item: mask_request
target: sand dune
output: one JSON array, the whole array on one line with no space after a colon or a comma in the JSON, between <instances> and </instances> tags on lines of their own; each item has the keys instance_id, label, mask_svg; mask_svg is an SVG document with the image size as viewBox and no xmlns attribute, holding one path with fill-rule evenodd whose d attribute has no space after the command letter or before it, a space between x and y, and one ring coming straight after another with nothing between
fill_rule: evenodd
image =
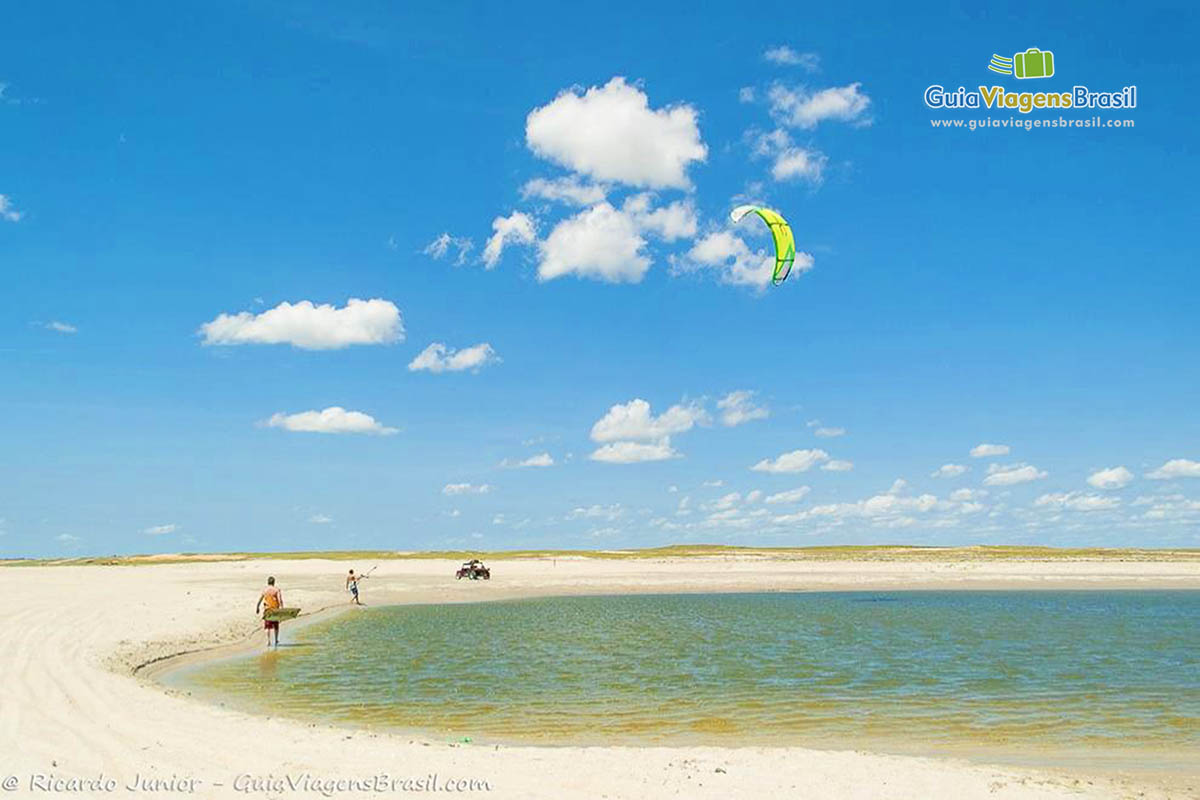
<instances>
[{"instance_id":1,"label":"sand dune","mask_svg":"<svg viewBox=\"0 0 1200 800\"><path fill-rule=\"evenodd\" d=\"M1076 775L935 759L787 748L544 748L459 745L247 715L169 692L154 681L152 661L187 651L262 644L253 605L266 574L277 575L288 603L310 610L346 604L340 583L348 562L309 559L113 566L26 566L0 569L0 786L12 797L46 796L40 787L72 788L72 781L91 781L71 796L128 797L127 783L148 778L163 782L152 796L188 794L199 797L320 797L311 787L324 781L419 778L435 774L442 788L451 780L486 781L490 788L458 794L499 798L838 798L1091 798L1195 796L1186 777ZM768 562L733 558L612 560L563 559L505 561L491 583L453 581L453 562L425 560L384 561L363 588L366 602L453 602L568 593L875 588L1200 588L1200 563L1141 562ZM392 796L416 793L398 789L333 791L333 796ZM288 778L310 788L289 790Z\"/></svg>"}]
</instances>

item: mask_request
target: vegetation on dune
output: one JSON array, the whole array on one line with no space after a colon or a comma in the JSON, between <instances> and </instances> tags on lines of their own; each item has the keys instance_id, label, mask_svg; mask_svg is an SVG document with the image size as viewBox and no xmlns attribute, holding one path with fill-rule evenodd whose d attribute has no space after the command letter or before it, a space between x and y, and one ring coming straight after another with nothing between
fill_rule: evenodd
<instances>
[{"instance_id":1,"label":"vegetation on dune","mask_svg":"<svg viewBox=\"0 0 1200 800\"><path fill-rule=\"evenodd\" d=\"M64 565L69 566L127 566L256 560L309 560L314 559L368 561L428 559L465 560L473 557L494 560L573 558L616 560L637 560L671 558L739 558L796 561L863 561L886 562L915 561L1184 561L1200 561L1200 549L1063 548L1037 546L992 546L942 547L891 545L854 545L799 547L759 547L710 544L688 544L639 549L583 550L433 551L301 551L297 552L193 553L52 559L0 559L0 566Z\"/></svg>"}]
</instances>

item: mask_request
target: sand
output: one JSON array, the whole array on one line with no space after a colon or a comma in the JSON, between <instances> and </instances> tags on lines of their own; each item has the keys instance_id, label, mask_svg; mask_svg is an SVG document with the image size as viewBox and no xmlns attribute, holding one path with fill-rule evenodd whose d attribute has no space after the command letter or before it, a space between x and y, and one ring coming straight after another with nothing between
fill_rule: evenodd
<instances>
[{"instance_id":1,"label":"sand","mask_svg":"<svg viewBox=\"0 0 1200 800\"><path fill-rule=\"evenodd\" d=\"M288 605L353 613L342 588L347 562L309 559L112 566L0 566L0 796L35 797L65 793L75 796L316 797L400 796L424 793L401 781L435 777L441 794L452 779L487 783L454 794L494 798L794 798L852 800L955 798L1156 798L1200 796L1200 777L1105 773L1102 765L1083 773L978 764L956 760L795 748L531 747L460 744L248 715L167 690L155 678L181 652L261 646L264 638L253 608L266 574L276 575ZM620 560L568 558L497 561L492 582L453 581L454 562L445 560L384 561L361 588L366 603L459 602L572 593L871 589L1072 588L1200 588L1200 563L1139 561L885 562L799 562L728 557Z\"/></svg>"}]
</instances>

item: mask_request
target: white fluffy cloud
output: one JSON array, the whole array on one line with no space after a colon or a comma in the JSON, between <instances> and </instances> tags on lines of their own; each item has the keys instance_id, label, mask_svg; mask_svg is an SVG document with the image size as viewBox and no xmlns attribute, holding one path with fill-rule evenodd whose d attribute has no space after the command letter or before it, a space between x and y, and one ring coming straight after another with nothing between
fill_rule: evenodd
<instances>
[{"instance_id":1,"label":"white fluffy cloud","mask_svg":"<svg viewBox=\"0 0 1200 800\"><path fill-rule=\"evenodd\" d=\"M654 188L689 188L688 167L707 158L707 147L702 143L695 109L685 104L651 110L646 93L615 76L604 87L591 87L581 94L578 88L564 91L550 103L531 111L526 120L526 142L534 154L602 182L618 182L634 186Z\"/></svg>"},{"instance_id":2,"label":"white fluffy cloud","mask_svg":"<svg viewBox=\"0 0 1200 800\"><path fill-rule=\"evenodd\" d=\"M936 478L951 478L959 476L965 473L969 468L965 466L951 463L947 463L932 472L930 476Z\"/></svg>"},{"instance_id":3,"label":"white fluffy cloud","mask_svg":"<svg viewBox=\"0 0 1200 800\"><path fill-rule=\"evenodd\" d=\"M301 349L316 350L340 349L354 345L386 344L403 341L404 329L399 309L392 302L382 299L363 300L351 297L343 308L328 304L316 305L309 300L294 304L283 302L273 308L256 315L250 312L231 314L223 313L213 320L202 325L200 331L205 345L275 344L285 343Z\"/></svg>"},{"instance_id":4,"label":"white fluffy cloud","mask_svg":"<svg viewBox=\"0 0 1200 800\"><path fill-rule=\"evenodd\" d=\"M840 472L852 471L854 465L852 461L835 459L829 461L821 466L821 470L825 471Z\"/></svg>"},{"instance_id":5,"label":"white fluffy cloud","mask_svg":"<svg viewBox=\"0 0 1200 800\"><path fill-rule=\"evenodd\" d=\"M540 260L537 273L540 280L545 281L569 275L615 283L639 283L651 265L651 259L643 252L646 242L633 216L617 210L607 202L602 202L559 222L539 246Z\"/></svg>"},{"instance_id":6,"label":"white fluffy cloud","mask_svg":"<svg viewBox=\"0 0 1200 800\"><path fill-rule=\"evenodd\" d=\"M717 407L720 412L720 420L722 424L728 427L736 426L759 419L766 419L769 415L769 411L766 406L758 404L754 401L755 392L747 390L737 390L729 393L717 402Z\"/></svg>"},{"instance_id":7,"label":"white fluffy cloud","mask_svg":"<svg viewBox=\"0 0 1200 800\"><path fill-rule=\"evenodd\" d=\"M325 514L318 513L311 515L308 519L309 524L330 524L334 521L332 517Z\"/></svg>"},{"instance_id":8,"label":"white fluffy cloud","mask_svg":"<svg viewBox=\"0 0 1200 800\"><path fill-rule=\"evenodd\" d=\"M457 266L465 263L467 254L473 249L474 245L470 238L455 237L447 232L443 232L425 247L422 252L435 260L440 260L448 255L451 249L456 251L454 262Z\"/></svg>"},{"instance_id":9,"label":"white fluffy cloud","mask_svg":"<svg viewBox=\"0 0 1200 800\"><path fill-rule=\"evenodd\" d=\"M633 224L641 231L649 233L669 242L682 238L694 236L698 227L697 215L694 206L690 200L679 200L658 208L653 207L654 196L648 192L630 196L623 204L622 211L631 217Z\"/></svg>"},{"instance_id":10,"label":"white fluffy cloud","mask_svg":"<svg viewBox=\"0 0 1200 800\"><path fill-rule=\"evenodd\" d=\"M754 471L773 473L792 473L803 472L822 462L828 461L829 455L825 451L818 449L798 449L781 455L774 459L763 459L750 468Z\"/></svg>"},{"instance_id":11,"label":"white fluffy cloud","mask_svg":"<svg viewBox=\"0 0 1200 800\"><path fill-rule=\"evenodd\" d=\"M627 403L613 405L604 416L593 425L590 435L592 440L598 442L614 442L620 440L662 440L670 435L687 431L696 425L708 423L708 413L697 404L679 404L672 406L657 417L653 415L650 404L643 399L635 398Z\"/></svg>"},{"instance_id":12,"label":"white fluffy cloud","mask_svg":"<svg viewBox=\"0 0 1200 800\"><path fill-rule=\"evenodd\" d=\"M497 265L505 247L510 244L530 245L536 241L536 223L529 215L519 211L515 211L507 217L496 217L492 222L493 233L486 243L482 256L485 267L490 270Z\"/></svg>"},{"instance_id":13,"label":"white fluffy cloud","mask_svg":"<svg viewBox=\"0 0 1200 800\"><path fill-rule=\"evenodd\" d=\"M816 72L819 68L820 60L818 54L809 52L801 53L786 45L768 48L763 55L764 59L775 64L785 66L799 66L809 72Z\"/></svg>"},{"instance_id":14,"label":"white fluffy cloud","mask_svg":"<svg viewBox=\"0 0 1200 800\"><path fill-rule=\"evenodd\" d=\"M1123 466L1116 467L1099 470L1090 475L1087 482L1095 488L1108 490L1119 489L1129 484L1134 478L1133 473Z\"/></svg>"},{"instance_id":15,"label":"white fluffy cloud","mask_svg":"<svg viewBox=\"0 0 1200 800\"><path fill-rule=\"evenodd\" d=\"M847 432L843 427L818 426L813 432L815 436L822 438L834 438L843 436Z\"/></svg>"},{"instance_id":16,"label":"white fluffy cloud","mask_svg":"<svg viewBox=\"0 0 1200 800\"><path fill-rule=\"evenodd\" d=\"M1153 471L1146 473L1147 478L1162 480L1186 477L1200 478L1200 462L1183 459L1171 459Z\"/></svg>"},{"instance_id":17,"label":"white fluffy cloud","mask_svg":"<svg viewBox=\"0 0 1200 800\"><path fill-rule=\"evenodd\" d=\"M442 493L447 496L453 496L471 494L486 494L491 492L493 487L488 484L477 485L469 483L454 483L443 486Z\"/></svg>"},{"instance_id":18,"label":"white fluffy cloud","mask_svg":"<svg viewBox=\"0 0 1200 800\"><path fill-rule=\"evenodd\" d=\"M777 181L785 181L795 179L805 180L815 184L821 184L828 159L822 152L796 145L786 130L779 128L767 133L759 134L754 141L753 154L759 157L765 157L772 160L771 175Z\"/></svg>"},{"instance_id":19,"label":"white fluffy cloud","mask_svg":"<svg viewBox=\"0 0 1200 800\"><path fill-rule=\"evenodd\" d=\"M1034 506L1085 512L1115 509L1120 505L1120 500L1114 497L1076 492L1060 493L1043 494L1034 501Z\"/></svg>"},{"instance_id":20,"label":"white fluffy cloud","mask_svg":"<svg viewBox=\"0 0 1200 800\"><path fill-rule=\"evenodd\" d=\"M988 473L983 482L985 485L998 486L1004 486L1020 484L1046 478L1049 474L1031 465L1021 464L1004 466L993 464L989 466Z\"/></svg>"},{"instance_id":21,"label":"white fluffy cloud","mask_svg":"<svg viewBox=\"0 0 1200 800\"><path fill-rule=\"evenodd\" d=\"M18 222L22 217L22 213L16 209L8 195L0 194L0 219L10 222Z\"/></svg>"},{"instance_id":22,"label":"white fluffy cloud","mask_svg":"<svg viewBox=\"0 0 1200 800\"><path fill-rule=\"evenodd\" d=\"M409 371L427 371L435 373L471 370L476 371L487 365L497 363L501 360L487 342L458 350L448 347L442 343L435 342L429 345L408 364Z\"/></svg>"},{"instance_id":23,"label":"white fluffy cloud","mask_svg":"<svg viewBox=\"0 0 1200 800\"><path fill-rule=\"evenodd\" d=\"M980 458L1001 456L1010 454L1010 447L1007 445L999 444L981 443L970 450L970 456L974 458Z\"/></svg>"},{"instance_id":24,"label":"white fluffy cloud","mask_svg":"<svg viewBox=\"0 0 1200 800\"><path fill-rule=\"evenodd\" d=\"M744 240L731 231L722 230L710 233L698 240L682 259L673 258L672 262L675 273L706 271L714 272L720 282L732 285L746 286L762 290L770 284L774 270L775 257L764 250L752 251ZM813 265L813 258L809 253L796 252L792 272L796 274L808 271Z\"/></svg>"},{"instance_id":25,"label":"white fluffy cloud","mask_svg":"<svg viewBox=\"0 0 1200 800\"><path fill-rule=\"evenodd\" d=\"M534 198L580 206L589 206L605 201L607 192L604 186L597 184L584 182L577 174L550 179L536 178L525 183L521 190L521 194L524 199Z\"/></svg>"},{"instance_id":26,"label":"white fluffy cloud","mask_svg":"<svg viewBox=\"0 0 1200 800\"><path fill-rule=\"evenodd\" d=\"M74 334L78 332L78 329L75 325L55 320L47 323L43 326L48 330L63 334Z\"/></svg>"},{"instance_id":27,"label":"white fluffy cloud","mask_svg":"<svg viewBox=\"0 0 1200 800\"><path fill-rule=\"evenodd\" d=\"M157 525L143 529L142 533L153 536L165 535L175 532L180 527L176 524L172 523Z\"/></svg>"},{"instance_id":28,"label":"white fluffy cloud","mask_svg":"<svg viewBox=\"0 0 1200 800\"><path fill-rule=\"evenodd\" d=\"M521 460L513 461L506 459L502 462L502 466L513 468L548 467L553 466L555 462L552 456L547 452L543 452Z\"/></svg>"},{"instance_id":29,"label":"white fluffy cloud","mask_svg":"<svg viewBox=\"0 0 1200 800\"><path fill-rule=\"evenodd\" d=\"M803 88L792 89L781 85L774 85L768 93L772 114L783 124L804 129L812 129L822 122L828 120L866 124L870 122L866 115L871 99L861 91L861 83L856 82L842 87L833 87L813 92Z\"/></svg>"},{"instance_id":30,"label":"white fluffy cloud","mask_svg":"<svg viewBox=\"0 0 1200 800\"><path fill-rule=\"evenodd\" d=\"M341 407L335 406L319 411L313 410L292 414L275 413L265 422L266 426L296 432L306 432L330 434L354 434L391 435L397 433L398 429L384 426L370 415L356 411L349 411Z\"/></svg>"},{"instance_id":31,"label":"white fluffy cloud","mask_svg":"<svg viewBox=\"0 0 1200 800\"><path fill-rule=\"evenodd\" d=\"M765 498L765 503L772 504L795 503L800 501L810 493L810 487L806 486L801 486L794 489L784 491L770 495Z\"/></svg>"},{"instance_id":32,"label":"white fluffy cloud","mask_svg":"<svg viewBox=\"0 0 1200 800\"><path fill-rule=\"evenodd\" d=\"M590 458L596 461L622 464L666 460L680 457L679 453L672 449L668 436L657 441L648 443L631 441L620 441L605 445L599 448L591 454Z\"/></svg>"}]
</instances>

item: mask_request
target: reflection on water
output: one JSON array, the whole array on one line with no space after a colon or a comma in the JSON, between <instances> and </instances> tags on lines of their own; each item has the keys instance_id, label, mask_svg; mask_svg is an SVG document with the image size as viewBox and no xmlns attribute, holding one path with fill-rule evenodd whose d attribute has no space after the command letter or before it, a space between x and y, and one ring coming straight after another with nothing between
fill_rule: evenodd
<instances>
[{"instance_id":1,"label":"reflection on water","mask_svg":"<svg viewBox=\"0 0 1200 800\"><path fill-rule=\"evenodd\" d=\"M301 630L297 648L209 664L178 674L172 680L251 708L348 723L553 744L587 742L856 744L865 741L953 747L964 744L1113 748L1200 748L1200 592L916 592L575 597L464 605L379 607Z\"/></svg>"}]
</instances>

